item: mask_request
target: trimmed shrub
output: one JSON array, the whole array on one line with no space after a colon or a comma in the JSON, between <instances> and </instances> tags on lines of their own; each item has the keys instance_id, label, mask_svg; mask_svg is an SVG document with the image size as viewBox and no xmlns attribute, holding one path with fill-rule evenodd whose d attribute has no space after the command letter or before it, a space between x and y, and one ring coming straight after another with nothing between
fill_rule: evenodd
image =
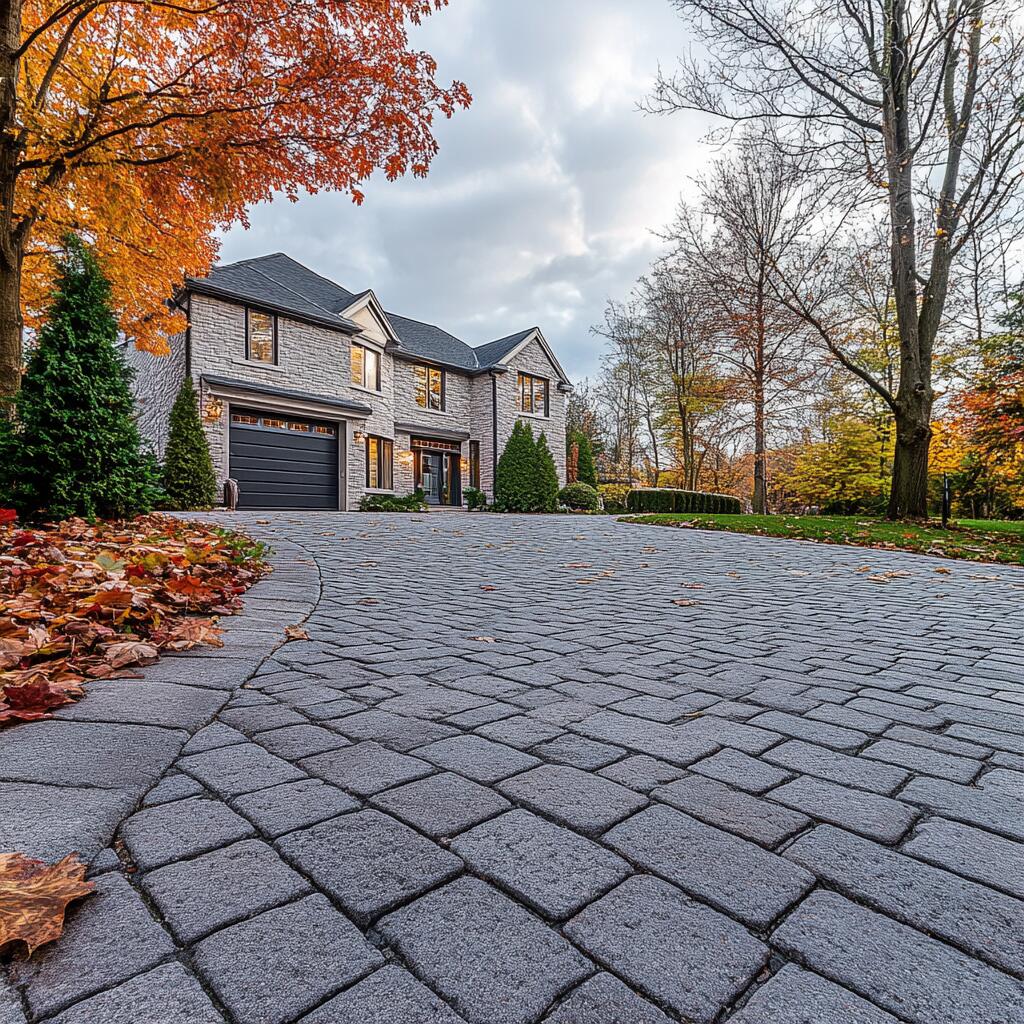
<instances>
[{"instance_id":1,"label":"trimmed shrub","mask_svg":"<svg viewBox=\"0 0 1024 1024\"><path fill-rule=\"evenodd\" d=\"M197 394L191 377L186 375L171 411L169 419L169 435L163 470L164 489L171 507L181 510L207 509L217 503L216 477L208 445L200 419Z\"/></svg>"},{"instance_id":2,"label":"trimmed shrub","mask_svg":"<svg viewBox=\"0 0 1024 1024\"><path fill-rule=\"evenodd\" d=\"M39 331L14 408L14 423L0 432L0 504L11 503L25 518L59 520L73 516L123 518L149 511L162 499L157 462L143 447L134 417L134 404L130 389L132 373L116 346L119 327L110 305L110 286L89 249L77 237L69 236L58 264L56 288L46 323Z\"/></svg>"},{"instance_id":3,"label":"trimmed shrub","mask_svg":"<svg viewBox=\"0 0 1024 1024\"><path fill-rule=\"evenodd\" d=\"M585 434L578 432L574 438L577 449L576 478L578 482L590 485L595 490L598 486L598 482L592 447L590 440Z\"/></svg>"},{"instance_id":4,"label":"trimmed shrub","mask_svg":"<svg viewBox=\"0 0 1024 1024\"><path fill-rule=\"evenodd\" d=\"M381 494L370 494L364 495L360 502L360 511L379 512L395 512L402 513L423 512L428 510L423 491L418 489L410 495L400 496Z\"/></svg>"},{"instance_id":5,"label":"trimmed shrub","mask_svg":"<svg viewBox=\"0 0 1024 1024\"><path fill-rule=\"evenodd\" d=\"M598 511L600 507L600 499L596 489L585 483L578 481L568 485L558 492L558 500L560 504L575 510L590 511Z\"/></svg>"},{"instance_id":6,"label":"trimmed shrub","mask_svg":"<svg viewBox=\"0 0 1024 1024\"><path fill-rule=\"evenodd\" d=\"M559 487L559 480L553 457L547 442L546 434L542 431L536 440L536 465L537 499L538 511L553 512L557 511L557 506Z\"/></svg>"},{"instance_id":7,"label":"trimmed shrub","mask_svg":"<svg viewBox=\"0 0 1024 1024\"><path fill-rule=\"evenodd\" d=\"M626 501L630 490L630 486L623 484L599 484L598 489L605 511L612 514L619 514L627 511Z\"/></svg>"},{"instance_id":8,"label":"trimmed shrub","mask_svg":"<svg viewBox=\"0 0 1024 1024\"><path fill-rule=\"evenodd\" d=\"M517 420L497 466L494 509L501 512L554 512L557 507L558 479L552 456L543 433L535 440L530 426L522 421Z\"/></svg>"},{"instance_id":9,"label":"trimmed shrub","mask_svg":"<svg viewBox=\"0 0 1024 1024\"><path fill-rule=\"evenodd\" d=\"M627 495L627 508L629 512L662 513L670 512L688 514L700 513L711 514L740 514L742 510L741 500L733 496L665 488L635 488Z\"/></svg>"},{"instance_id":10,"label":"trimmed shrub","mask_svg":"<svg viewBox=\"0 0 1024 1024\"><path fill-rule=\"evenodd\" d=\"M467 487L462 491L467 503L467 508L471 511L486 508L486 497L483 491L477 488L471 487Z\"/></svg>"}]
</instances>

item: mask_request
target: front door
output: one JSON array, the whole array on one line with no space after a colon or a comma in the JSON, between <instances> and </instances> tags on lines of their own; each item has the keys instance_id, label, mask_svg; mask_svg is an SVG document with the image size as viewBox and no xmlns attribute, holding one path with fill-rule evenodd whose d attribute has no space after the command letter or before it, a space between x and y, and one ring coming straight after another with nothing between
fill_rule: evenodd
<instances>
[{"instance_id":1,"label":"front door","mask_svg":"<svg viewBox=\"0 0 1024 1024\"><path fill-rule=\"evenodd\" d=\"M444 476L444 460L441 454L432 452L422 451L419 453L420 465L420 486L424 493L425 499L428 504L439 505L444 502L446 491Z\"/></svg>"}]
</instances>

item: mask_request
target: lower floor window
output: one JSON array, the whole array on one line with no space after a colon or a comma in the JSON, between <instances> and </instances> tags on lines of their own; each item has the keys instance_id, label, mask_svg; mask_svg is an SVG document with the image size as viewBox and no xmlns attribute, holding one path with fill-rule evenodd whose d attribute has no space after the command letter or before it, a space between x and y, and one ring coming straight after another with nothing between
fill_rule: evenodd
<instances>
[{"instance_id":1,"label":"lower floor window","mask_svg":"<svg viewBox=\"0 0 1024 1024\"><path fill-rule=\"evenodd\" d=\"M393 490L393 440L370 435L366 439L366 488Z\"/></svg>"}]
</instances>

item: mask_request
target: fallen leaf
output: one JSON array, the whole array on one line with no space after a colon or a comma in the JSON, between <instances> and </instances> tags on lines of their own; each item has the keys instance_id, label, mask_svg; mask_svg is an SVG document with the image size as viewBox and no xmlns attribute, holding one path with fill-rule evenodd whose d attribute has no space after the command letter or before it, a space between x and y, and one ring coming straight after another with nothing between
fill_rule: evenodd
<instances>
[{"instance_id":1,"label":"fallen leaf","mask_svg":"<svg viewBox=\"0 0 1024 1024\"><path fill-rule=\"evenodd\" d=\"M566 563L565 568L577 569L580 568L588 568L592 567L592 563L576 562L571 563Z\"/></svg>"},{"instance_id":2,"label":"fallen leaf","mask_svg":"<svg viewBox=\"0 0 1024 1024\"><path fill-rule=\"evenodd\" d=\"M497 588L491 585L481 585L480 589L483 591L495 591Z\"/></svg>"},{"instance_id":3,"label":"fallen leaf","mask_svg":"<svg viewBox=\"0 0 1024 1024\"><path fill-rule=\"evenodd\" d=\"M85 880L86 866L73 852L54 865L27 857L20 853L0 854L0 950L12 943L22 942L30 957L40 945L56 940L62 933L67 906L73 901L89 895L95 888L94 883Z\"/></svg>"},{"instance_id":4,"label":"fallen leaf","mask_svg":"<svg viewBox=\"0 0 1024 1024\"><path fill-rule=\"evenodd\" d=\"M494 643L498 642L497 638L490 636L473 636L468 639L479 642L488 643Z\"/></svg>"},{"instance_id":5,"label":"fallen leaf","mask_svg":"<svg viewBox=\"0 0 1024 1024\"><path fill-rule=\"evenodd\" d=\"M375 605L379 603L378 599L370 597L359 599L356 603L360 605Z\"/></svg>"},{"instance_id":6,"label":"fallen leaf","mask_svg":"<svg viewBox=\"0 0 1024 1024\"><path fill-rule=\"evenodd\" d=\"M705 587L705 583L695 582L693 583L682 583L681 586L687 589L702 589Z\"/></svg>"},{"instance_id":7,"label":"fallen leaf","mask_svg":"<svg viewBox=\"0 0 1024 1024\"><path fill-rule=\"evenodd\" d=\"M935 567L934 572L939 574L948 575L952 573L952 569L945 567Z\"/></svg>"},{"instance_id":8,"label":"fallen leaf","mask_svg":"<svg viewBox=\"0 0 1024 1024\"><path fill-rule=\"evenodd\" d=\"M284 632L286 638L286 642L304 640L310 640L308 633L299 625L290 625L285 627Z\"/></svg>"},{"instance_id":9,"label":"fallen leaf","mask_svg":"<svg viewBox=\"0 0 1024 1024\"><path fill-rule=\"evenodd\" d=\"M684 607L697 605L699 602L695 601L695 600L679 598L680 599L673 599L672 603L678 606Z\"/></svg>"},{"instance_id":10,"label":"fallen leaf","mask_svg":"<svg viewBox=\"0 0 1024 1024\"><path fill-rule=\"evenodd\" d=\"M112 668L120 668L125 666L154 661L159 657L159 650L151 644L138 641L127 641L113 644L104 649L104 658Z\"/></svg>"}]
</instances>

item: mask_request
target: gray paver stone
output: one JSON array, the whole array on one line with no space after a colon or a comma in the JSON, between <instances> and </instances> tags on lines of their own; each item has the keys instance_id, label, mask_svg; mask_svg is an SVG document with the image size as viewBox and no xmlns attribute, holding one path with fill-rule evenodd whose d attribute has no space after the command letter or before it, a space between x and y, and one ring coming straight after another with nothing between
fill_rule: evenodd
<instances>
[{"instance_id":1,"label":"gray paver stone","mask_svg":"<svg viewBox=\"0 0 1024 1024\"><path fill-rule=\"evenodd\" d=\"M214 849L253 835L254 830L248 822L218 800L198 798L184 800L145 809L135 814L123 824L120 831L134 862L142 869L146 870Z\"/></svg>"},{"instance_id":2,"label":"gray paver stone","mask_svg":"<svg viewBox=\"0 0 1024 1024\"><path fill-rule=\"evenodd\" d=\"M1014 973L1024 974L1023 902L964 879L826 824L799 838L784 854L846 895L931 934Z\"/></svg>"},{"instance_id":3,"label":"gray paver stone","mask_svg":"<svg viewBox=\"0 0 1024 1024\"><path fill-rule=\"evenodd\" d=\"M598 834L645 805L646 800L630 790L615 783L568 766L545 765L498 784L497 788L510 798L585 834Z\"/></svg>"},{"instance_id":4,"label":"gray paver stone","mask_svg":"<svg viewBox=\"0 0 1024 1024\"><path fill-rule=\"evenodd\" d=\"M600 770L598 774L627 787L645 793L658 786L664 785L686 775L686 770L646 755L633 755Z\"/></svg>"},{"instance_id":5,"label":"gray paver stone","mask_svg":"<svg viewBox=\"0 0 1024 1024\"><path fill-rule=\"evenodd\" d=\"M271 838L276 838L288 832L313 825L352 810L358 809L359 803L341 790L318 779L305 779L238 796L233 802L234 808L251 821L261 833Z\"/></svg>"},{"instance_id":6,"label":"gray paver stone","mask_svg":"<svg viewBox=\"0 0 1024 1024\"><path fill-rule=\"evenodd\" d=\"M176 963L168 963L75 1005L52 1020L49 1024L223 1024L223 1018L197 980Z\"/></svg>"},{"instance_id":7,"label":"gray paver stone","mask_svg":"<svg viewBox=\"0 0 1024 1024\"><path fill-rule=\"evenodd\" d=\"M736 790L714 779L693 775L652 791L651 797L685 812L703 821L768 846L773 847L810 824L810 820L805 815L779 806L742 791Z\"/></svg>"},{"instance_id":8,"label":"gray paver stone","mask_svg":"<svg viewBox=\"0 0 1024 1024\"><path fill-rule=\"evenodd\" d=\"M835 892L817 891L804 901L773 934L771 943L786 953L798 957L808 966L904 1019L919 1024L1006 1024L1019 1020L1024 991L1023 983L901 923L850 902Z\"/></svg>"},{"instance_id":9,"label":"gray paver stone","mask_svg":"<svg viewBox=\"0 0 1024 1024\"><path fill-rule=\"evenodd\" d=\"M618 856L567 829L544 820L523 809L516 809L474 828L455 839L451 847L473 870L547 917L557 919L569 917L630 874L631 867Z\"/></svg>"},{"instance_id":10,"label":"gray paver stone","mask_svg":"<svg viewBox=\"0 0 1024 1024\"><path fill-rule=\"evenodd\" d=\"M766 926L800 898L813 884L813 876L801 867L792 871L793 865L753 844L668 807L654 806L611 830L604 836L604 841L629 859L668 879L689 893L756 927Z\"/></svg>"},{"instance_id":11,"label":"gray paver stone","mask_svg":"<svg viewBox=\"0 0 1024 1024\"><path fill-rule=\"evenodd\" d=\"M766 759L792 771L817 777L846 786L855 787L890 796L909 778L909 773L903 769L845 754L798 740L793 740L780 745L765 753Z\"/></svg>"},{"instance_id":12,"label":"gray paver stone","mask_svg":"<svg viewBox=\"0 0 1024 1024\"><path fill-rule=\"evenodd\" d=\"M760 794L792 778L792 774L742 752L726 748L710 757L691 765L691 771L704 775L755 794Z\"/></svg>"},{"instance_id":13,"label":"gray paver stone","mask_svg":"<svg viewBox=\"0 0 1024 1024\"><path fill-rule=\"evenodd\" d=\"M899 1024L896 1018L849 991L793 964L786 964L775 976L755 992L747 1004L730 1019L730 1024Z\"/></svg>"},{"instance_id":14,"label":"gray paver stone","mask_svg":"<svg viewBox=\"0 0 1024 1024\"><path fill-rule=\"evenodd\" d=\"M390 965L382 968L304 1017L298 1024L463 1024L464 1020L432 992L401 967Z\"/></svg>"},{"instance_id":15,"label":"gray paver stone","mask_svg":"<svg viewBox=\"0 0 1024 1024\"><path fill-rule=\"evenodd\" d=\"M415 750L416 755L438 766L462 774L480 783L491 784L540 764L537 758L529 754L478 735L461 735L430 743Z\"/></svg>"},{"instance_id":16,"label":"gray paver stone","mask_svg":"<svg viewBox=\"0 0 1024 1024\"><path fill-rule=\"evenodd\" d=\"M768 959L768 949L736 922L703 905L690 900L666 882L646 876L634 876L580 913L565 926L566 934L593 957L657 1003L669 1007L684 1019L704 1024L716 1018L721 1007L729 1003L756 976Z\"/></svg>"},{"instance_id":17,"label":"gray paver stone","mask_svg":"<svg viewBox=\"0 0 1024 1024\"><path fill-rule=\"evenodd\" d=\"M400 784L426 776L434 770L433 766L417 758L394 752L373 741L364 741L351 746L305 759L302 764L307 771L360 796L365 797Z\"/></svg>"},{"instance_id":18,"label":"gray paver stone","mask_svg":"<svg viewBox=\"0 0 1024 1024\"><path fill-rule=\"evenodd\" d=\"M246 840L188 861L175 863L142 875L141 883L180 943L190 944L219 928L304 895L310 891L310 886L303 878L284 864L272 848L257 840Z\"/></svg>"},{"instance_id":19,"label":"gray paver stone","mask_svg":"<svg viewBox=\"0 0 1024 1024\"><path fill-rule=\"evenodd\" d=\"M445 772L412 782L372 797L370 803L434 837L451 836L509 808L509 802L489 788L450 772Z\"/></svg>"},{"instance_id":20,"label":"gray paver stone","mask_svg":"<svg viewBox=\"0 0 1024 1024\"><path fill-rule=\"evenodd\" d=\"M612 975L602 972L581 985L544 1018L545 1024L671 1024L670 1019L659 1009L638 995Z\"/></svg>"},{"instance_id":21,"label":"gray paver stone","mask_svg":"<svg viewBox=\"0 0 1024 1024\"><path fill-rule=\"evenodd\" d=\"M316 894L219 931L194 947L193 958L196 967L239 1024L283 1024L316 1006L333 993L364 976L383 963L383 957L344 916L335 910L324 896Z\"/></svg>"},{"instance_id":22,"label":"gray paver stone","mask_svg":"<svg viewBox=\"0 0 1024 1024\"><path fill-rule=\"evenodd\" d=\"M257 743L250 742L214 749L182 758L178 763L179 768L196 778L213 791L224 796L234 796L305 777L303 772L287 761L270 753Z\"/></svg>"},{"instance_id":23,"label":"gray paver stone","mask_svg":"<svg viewBox=\"0 0 1024 1024\"><path fill-rule=\"evenodd\" d=\"M393 907L457 874L463 867L460 859L391 817L374 810L366 810L342 816L305 830L289 834L277 843L286 859L333 897L360 923L366 923Z\"/></svg>"},{"instance_id":24,"label":"gray paver stone","mask_svg":"<svg viewBox=\"0 0 1024 1024\"><path fill-rule=\"evenodd\" d=\"M945 817L952 818L993 831L1017 840L1024 840L1024 800L995 791L991 792L938 779L919 777L912 780L900 795L900 799L909 803L923 806Z\"/></svg>"},{"instance_id":25,"label":"gray paver stone","mask_svg":"<svg viewBox=\"0 0 1024 1024\"><path fill-rule=\"evenodd\" d=\"M526 1024L536 1020L544 1009L561 993L591 973L592 965L558 934L488 884L466 876L435 891L382 919L377 928L410 966L472 1024Z\"/></svg>"},{"instance_id":26,"label":"gray paver stone","mask_svg":"<svg viewBox=\"0 0 1024 1024\"><path fill-rule=\"evenodd\" d=\"M26 985L26 995L33 1014L46 1017L85 997L112 987L168 958L176 949L169 936L153 919L141 898L120 874L112 872L96 877L96 893L74 906L67 916L65 928L59 942L45 947L30 960L15 965L17 981Z\"/></svg>"},{"instance_id":27,"label":"gray paver stone","mask_svg":"<svg viewBox=\"0 0 1024 1024\"><path fill-rule=\"evenodd\" d=\"M310 724L283 727L255 734L256 741L272 753L288 760L294 760L337 749L349 745L350 741L331 730Z\"/></svg>"}]
</instances>

